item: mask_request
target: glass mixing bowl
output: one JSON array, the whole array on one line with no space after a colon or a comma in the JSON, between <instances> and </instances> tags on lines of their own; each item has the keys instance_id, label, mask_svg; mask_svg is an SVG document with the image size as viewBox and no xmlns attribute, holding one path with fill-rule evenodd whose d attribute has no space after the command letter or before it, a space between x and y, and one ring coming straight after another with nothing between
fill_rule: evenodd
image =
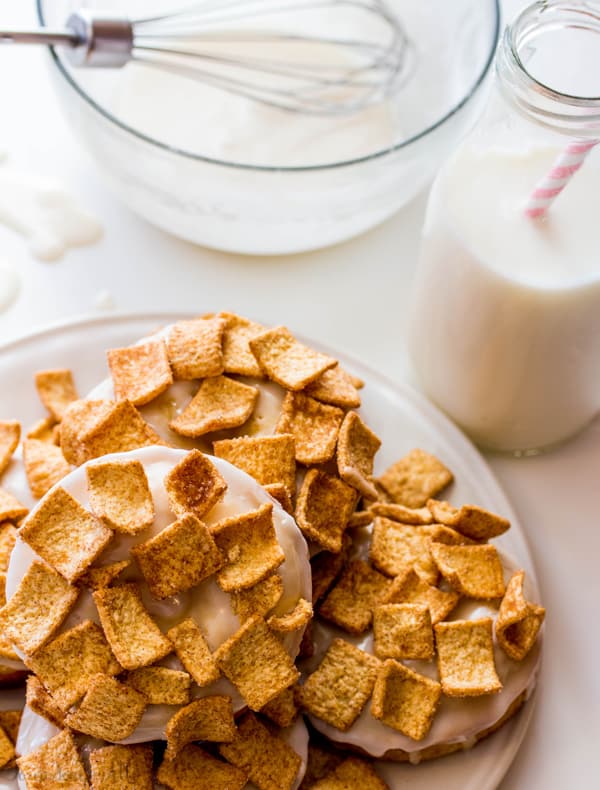
<instances>
[{"instance_id":1,"label":"glass mixing bowl","mask_svg":"<svg viewBox=\"0 0 600 790\"><path fill-rule=\"evenodd\" d=\"M51 66L65 112L78 137L87 146L112 190L132 209L155 225L181 238L219 250L249 254L295 253L327 246L356 236L388 218L428 183L441 162L471 124L482 104L483 84L490 69L500 30L499 0L429 0L428 4L407 0L387 0L412 43L411 73L385 108L390 125L382 144L381 130L367 124L362 133L371 138L361 140L359 156L341 152L335 161L337 139L343 152L350 133L324 127L322 134L308 136L303 147L301 126L293 131L296 154L290 164L280 144L290 116L275 118L259 154L245 157L243 147L235 149L235 156L223 157L202 148L203 108L213 129L213 143L228 124L227 116L210 115L208 103L171 105L169 95L154 99L152 80L162 79L154 69L144 84L129 83L129 98L123 96L123 86L130 77L131 67L96 71L72 68L58 50L50 50ZM40 24L51 27L63 25L70 12L82 6L145 15L164 8L168 0L105 0L79 3L66 0L36 0ZM198 144L181 143L181 130L199 128ZM135 99L144 105L134 118L130 110ZM172 123L165 131L165 118Z\"/></svg>"}]
</instances>

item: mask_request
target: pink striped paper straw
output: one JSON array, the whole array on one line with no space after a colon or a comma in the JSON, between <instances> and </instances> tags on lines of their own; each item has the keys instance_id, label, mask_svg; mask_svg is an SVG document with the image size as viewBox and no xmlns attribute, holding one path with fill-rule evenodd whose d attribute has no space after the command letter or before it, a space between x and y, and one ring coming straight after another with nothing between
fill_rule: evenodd
<instances>
[{"instance_id":1,"label":"pink striped paper straw","mask_svg":"<svg viewBox=\"0 0 600 790\"><path fill-rule=\"evenodd\" d=\"M558 157L549 172L537 185L533 191L525 208L525 214L530 217L535 218L543 217L557 196L561 193L572 177L581 167L592 148L600 142L600 139L585 141L577 141L570 143Z\"/></svg>"}]
</instances>

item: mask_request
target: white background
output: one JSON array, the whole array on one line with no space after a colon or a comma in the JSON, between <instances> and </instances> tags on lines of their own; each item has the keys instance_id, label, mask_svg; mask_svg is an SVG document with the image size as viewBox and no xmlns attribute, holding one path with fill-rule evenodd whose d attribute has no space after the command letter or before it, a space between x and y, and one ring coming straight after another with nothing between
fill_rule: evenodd
<instances>
[{"instance_id":1,"label":"white background","mask_svg":"<svg viewBox=\"0 0 600 790\"><path fill-rule=\"evenodd\" d=\"M412 379L404 351L404 323L425 201L423 194L386 224L354 241L320 252L289 257L249 258L213 252L178 241L149 226L112 199L87 156L64 123L47 75L47 62L40 51L0 46L0 146L15 164L59 179L100 218L106 232L100 244L68 253L61 261L46 264L30 257L20 237L0 227L0 258L17 265L23 283L17 303L0 316L0 342L12 338L50 322L96 312L100 294L108 291L118 311L179 310L189 312L224 309L240 312L271 324L282 323L352 355L396 380ZM502 784L502 790L556 790L600 787L599 571L600 545L600 424L598 420L580 436L552 454L530 459L488 458L526 530L536 561L544 602L548 610L544 664L533 723L515 763ZM33 0L0 3L0 26L33 23ZM510 14L522 1L510 0L503 4ZM2 411L2 388L11 382L0 382L0 415Z\"/></svg>"}]
</instances>

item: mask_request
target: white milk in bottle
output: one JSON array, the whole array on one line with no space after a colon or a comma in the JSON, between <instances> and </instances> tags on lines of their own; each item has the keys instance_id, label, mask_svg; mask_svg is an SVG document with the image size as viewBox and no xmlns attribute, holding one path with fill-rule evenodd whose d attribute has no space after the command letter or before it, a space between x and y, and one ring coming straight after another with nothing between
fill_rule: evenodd
<instances>
[{"instance_id":1,"label":"white milk in bottle","mask_svg":"<svg viewBox=\"0 0 600 790\"><path fill-rule=\"evenodd\" d=\"M544 63L544 36L553 36L581 10L580 24L600 33L600 3L587 3L588 17L579 3L549 2L532 5L507 29L497 55L497 89L484 120L440 171L432 189L427 210L409 328L409 351L422 384L429 396L483 447L500 450L521 451L543 448L568 438L591 420L600 407L600 144L587 158L542 218L532 219L523 210L534 187L549 171L570 140L600 138L600 98L571 100L556 90L541 89L534 70ZM552 43L554 61L569 54ZM600 96L600 89L587 95Z\"/></svg>"}]
</instances>

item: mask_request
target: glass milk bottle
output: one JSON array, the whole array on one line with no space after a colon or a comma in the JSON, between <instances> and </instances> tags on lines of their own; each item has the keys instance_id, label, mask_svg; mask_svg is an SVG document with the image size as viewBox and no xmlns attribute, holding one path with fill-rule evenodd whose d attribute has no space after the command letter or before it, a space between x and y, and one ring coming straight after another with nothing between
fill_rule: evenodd
<instances>
[{"instance_id":1,"label":"glass milk bottle","mask_svg":"<svg viewBox=\"0 0 600 790\"><path fill-rule=\"evenodd\" d=\"M565 440L586 425L600 409L600 145L593 147L600 134L600 2L558 2L551 0L530 5L506 30L497 52L495 85L484 118L438 174L429 198L409 322L409 351L425 392L482 447L504 451L525 451L543 448Z\"/></svg>"}]
</instances>

